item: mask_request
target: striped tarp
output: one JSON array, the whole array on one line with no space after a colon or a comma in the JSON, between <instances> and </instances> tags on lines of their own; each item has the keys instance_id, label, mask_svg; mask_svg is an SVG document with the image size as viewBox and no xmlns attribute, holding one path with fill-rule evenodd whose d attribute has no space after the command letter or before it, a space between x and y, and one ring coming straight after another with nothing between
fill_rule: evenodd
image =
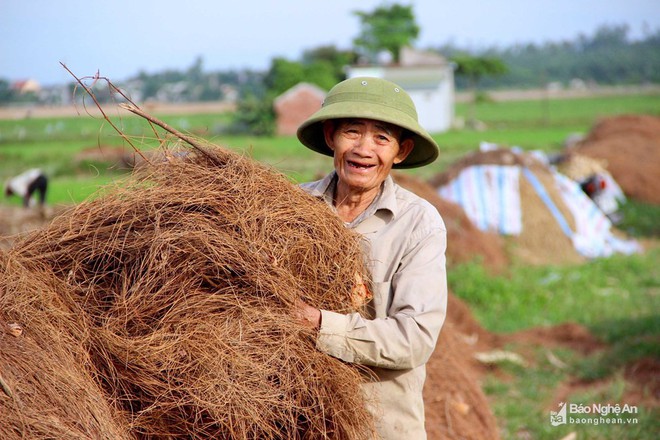
<instances>
[{"instance_id":1,"label":"striped tarp","mask_svg":"<svg viewBox=\"0 0 660 440\"><path fill-rule=\"evenodd\" d=\"M612 232L612 223L602 211L583 191L578 183L553 170L554 179L562 199L572 214L575 225L575 231L571 228L539 179L527 168L516 166L488 165L473 165L462 170L457 177L437 190L440 196L460 205L474 224L481 230L497 232L504 235L519 235L522 230L522 215L519 182L521 173L532 186L560 226L565 235L570 238L577 252L588 258L606 257L616 253L630 254L641 251L641 246L634 240L627 240L616 237Z\"/></svg>"}]
</instances>

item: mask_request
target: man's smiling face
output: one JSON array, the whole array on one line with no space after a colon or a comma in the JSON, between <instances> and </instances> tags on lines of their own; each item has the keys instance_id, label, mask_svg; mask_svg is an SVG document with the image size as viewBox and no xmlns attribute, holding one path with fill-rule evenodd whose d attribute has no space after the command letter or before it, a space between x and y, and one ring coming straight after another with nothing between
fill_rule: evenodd
<instances>
[{"instance_id":1,"label":"man's smiling face","mask_svg":"<svg viewBox=\"0 0 660 440\"><path fill-rule=\"evenodd\" d=\"M339 178L340 184L349 186L351 192L362 193L377 190L390 173L393 165L402 162L412 149L414 142L409 138L400 143L402 129L392 124L368 119L351 118L328 121L324 122L324 131L326 142L334 153L334 166Z\"/></svg>"}]
</instances>

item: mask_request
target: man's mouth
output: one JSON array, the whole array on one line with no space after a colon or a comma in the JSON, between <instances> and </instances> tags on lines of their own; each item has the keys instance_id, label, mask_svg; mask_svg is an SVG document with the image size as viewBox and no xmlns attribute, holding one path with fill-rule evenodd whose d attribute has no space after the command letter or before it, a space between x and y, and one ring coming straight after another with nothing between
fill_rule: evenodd
<instances>
[{"instance_id":1,"label":"man's mouth","mask_svg":"<svg viewBox=\"0 0 660 440\"><path fill-rule=\"evenodd\" d=\"M374 167L376 165L369 164L365 164L357 162L351 161L347 161L350 167L362 170L366 170Z\"/></svg>"}]
</instances>

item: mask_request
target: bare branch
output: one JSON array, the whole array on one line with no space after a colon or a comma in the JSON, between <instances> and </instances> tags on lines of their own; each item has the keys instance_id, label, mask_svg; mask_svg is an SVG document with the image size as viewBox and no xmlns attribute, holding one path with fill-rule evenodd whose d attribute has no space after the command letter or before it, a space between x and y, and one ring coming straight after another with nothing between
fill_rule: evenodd
<instances>
[{"instance_id":1,"label":"bare branch","mask_svg":"<svg viewBox=\"0 0 660 440\"><path fill-rule=\"evenodd\" d=\"M135 152L141 156L146 162L150 163L148 159L143 154L133 143L129 137L123 133L123 131L115 125L105 112L91 89L85 85L83 81L74 74L64 63L60 62L62 66L76 81L91 98L101 113L103 117L120 136L133 148ZM100 77L98 73L93 77L95 83ZM104 80L111 84L110 80L103 77ZM115 90L116 90L116 87L112 86Z\"/></svg>"},{"instance_id":2,"label":"bare branch","mask_svg":"<svg viewBox=\"0 0 660 440\"><path fill-rule=\"evenodd\" d=\"M192 137L184 134L175 129L164 122L146 113L136 106L127 104L120 104L120 107L143 118L156 125L162 128L176 137L182 140L200 152L207 153L204 147Z\"/></svg>"}]
</instances>

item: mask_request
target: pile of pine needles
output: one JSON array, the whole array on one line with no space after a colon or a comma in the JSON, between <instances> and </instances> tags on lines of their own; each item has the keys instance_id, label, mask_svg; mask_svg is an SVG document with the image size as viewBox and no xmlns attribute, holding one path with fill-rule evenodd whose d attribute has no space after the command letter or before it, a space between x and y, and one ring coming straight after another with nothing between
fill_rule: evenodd
<instances>
[{"instance_id":1,"label":"pile of pine needles","mask_svg":"<svg viewBox=\"0 0 660 440\"><path fill-rule=\"evenodd\" d=\"M175 146L163 147L162 159L142 168L127 180L106 189L100 195L55 218L48 226L19 240L2 258L0 277L0 323L20 325L22 333L18 336L0 332L0 339L14 339L15 353L0 353L0 374L10 393L0 396L0 438L52 438L53 432L77 432L63 437L238 439L369 439L375 434L359 385L368 379L364 372L314 349L314 332L295 317L295 305L299 298L316 307L339 312L357 311L351 299L357 274L368 280L359 237L348 230L329 208L268 167L215 145L194 141L194 148ZM27 396L42 394L42 401Z\"/></svg>"}]
</instances>

